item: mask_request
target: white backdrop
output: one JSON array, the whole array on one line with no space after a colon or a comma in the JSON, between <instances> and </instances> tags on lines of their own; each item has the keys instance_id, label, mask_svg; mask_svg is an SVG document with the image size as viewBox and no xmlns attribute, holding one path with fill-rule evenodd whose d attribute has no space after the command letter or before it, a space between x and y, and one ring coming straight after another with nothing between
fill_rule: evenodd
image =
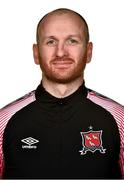
<instances>
[{"instance_id":1,"label":"white backdrop","mask_svg":"<svg viewBox=\"0 0 124 180\"><path fill-rule=\"evenodd\" d=\"M91 41L93 42L94 46L92 62L88 64L85 72L85 76L86 86L99 92L115 100L124 105L124 36L124 0L61 0L63 1L55 0L1 0L0 3L0 108L14 100L22 96L32 90L36 88L39 83L41 79L41 72L39 66L36 66L33 61L32 50L32 45L35 41L35 33L37 24L41 17L48 12L54 9L63 7L72 9L82 14L87 21L89 26L90 32Z\"/></svg>"}]
</instances>

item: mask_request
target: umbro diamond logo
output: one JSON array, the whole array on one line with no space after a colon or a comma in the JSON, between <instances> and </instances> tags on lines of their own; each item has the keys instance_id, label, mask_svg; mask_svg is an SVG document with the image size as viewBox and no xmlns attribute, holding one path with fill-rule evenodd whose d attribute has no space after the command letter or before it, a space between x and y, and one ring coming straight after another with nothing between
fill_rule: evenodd
<instances>
[{"instance_id":1,"label":"umbro diamond logo","mask_svg":"<svg viewBox=\"0 0 124 180\"><path fill-rule=\"evenodd\" d=\"M29 138L22 139L21 141L26 144L28 145L22 145L22 148L25 149L35 149L38 147L35 145L33 145L39 142L40 141L31 137L27 137Z\"/></svg>"}]
</instances>

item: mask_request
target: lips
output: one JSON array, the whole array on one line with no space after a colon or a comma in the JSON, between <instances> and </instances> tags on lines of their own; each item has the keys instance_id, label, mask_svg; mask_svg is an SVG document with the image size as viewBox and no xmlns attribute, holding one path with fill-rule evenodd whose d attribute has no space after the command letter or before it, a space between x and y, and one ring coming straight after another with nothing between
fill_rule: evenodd
<instances>
[{"instance_id":1,"label":"lips","mask_svg":"<svg viewBox=\"0 0 124 180\"><path fill-rule=\"evenodd\" d=\"M66 59L62 60L64 59L59 60L61 59L57 60L59 59L52 61L52 64L57 68L69 68L74 62L74 61L70 59Z\"/></svg>"},{"instance_id":2,"label":"lips","mask_svg":"<svg viewBox=\"0 0 124 180\"><path fill-rule=\"evenodd\" d=\"M53 64L55 68L63 69L68 68L72 65L72 62L70 61L65 61L63 62L54 62Z\"/></svg>"}]
</instances>

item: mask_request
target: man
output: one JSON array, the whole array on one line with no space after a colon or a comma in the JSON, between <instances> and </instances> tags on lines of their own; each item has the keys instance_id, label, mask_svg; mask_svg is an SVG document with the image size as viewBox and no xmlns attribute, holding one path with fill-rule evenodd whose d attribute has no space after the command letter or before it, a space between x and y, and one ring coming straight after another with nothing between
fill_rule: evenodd
<instances>
[{"instance_id":1,"label":"man","mask_svg":"<svg viewBox=\"0 0 124 180\"><path fill-rule=\"evenodd\" d=\"M1 127L1 174L3 174L3 178L78 178L119 178L123 177L124 169L124 139L123 135L124 119L124 107L110 99L99 94L92 90L86 88L84 82L84 71L86 64L90 62L92 55L92 44L89 40L89 33L87 24L83 17L74 11L67 9L57 9L44 16L40 21L37 28L37 44L33 45L34 62L40 66L42 71L42 79L41 83L36 90L31 92L23 97L3 108L0 113Z\"/></svg>"}]
</instances>

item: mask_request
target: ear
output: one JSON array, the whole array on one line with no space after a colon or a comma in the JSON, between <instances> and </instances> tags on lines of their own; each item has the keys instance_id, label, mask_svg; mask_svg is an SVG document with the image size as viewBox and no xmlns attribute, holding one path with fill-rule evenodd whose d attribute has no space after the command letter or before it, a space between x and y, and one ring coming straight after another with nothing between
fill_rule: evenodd
<instances>
[{"instance_id":1,"label":"ear","mask_svg":"<svg viewBox=\"0 0 124 180\"><path fill-rule=\"evenodd\" d=\"M33 49L32 47L33 51L33 55L35 64L39 65L39 54L38 45L37 44L33 44Z\"/></svg>"},{"instance_id":2,"label":"ear","mask_svg":"<svg viewBox=\"0 0 124 180\"><path fill-rule=\"evenodd\" d=\"M88 42L87 47L87 59L86 63L89 63L91 61L92 55L93 46L92 42Z\"/></svg>"}]
</instances>

